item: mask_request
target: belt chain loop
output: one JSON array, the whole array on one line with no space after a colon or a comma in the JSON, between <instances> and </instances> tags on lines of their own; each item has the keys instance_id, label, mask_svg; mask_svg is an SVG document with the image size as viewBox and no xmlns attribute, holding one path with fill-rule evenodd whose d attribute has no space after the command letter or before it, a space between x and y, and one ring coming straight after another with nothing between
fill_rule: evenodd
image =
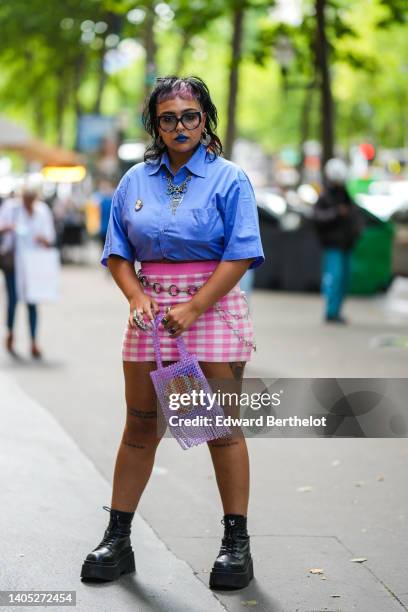
<instances>
[{"instance_id":1,"label":"belt chain loop","mask_svg":"<svg viewBox=\"0 0 408 612\"><path fill-rule=\"evenodd\" d=\"M220 317L237 337L239 341L245 344L245 346L251 346L255 352L257 349L256 343L247 340L233 327L233 323L227 319L227 315L237 320L243 319L249 317L249 306L247 297L245 293L241 291L241 296L244 297L247 307L247 311L244 315L234 314L224 309L217 303L214 304L214 308ZM150 283L146 276L141 274L140 269L137 271L137 275L143 287L151 287L156 293L160 293L162 290L167 291L170 295L174 295L174 289L172 294L170 291L173 287L178 292L176 293L183 292L192 295L202 286L190 286L185 290L181 290L180 288L173 284L166 288L161 286L160 283ZM155 286L160 285L160 290L156 291ZM194 293L191 293L191 289L193 289Z\"/></svg>"},{"instance_id":2,"label":"belt chain loop","mask_svg":"<svg viewBox=\"0 0 408 612\"><path fill-rule=\"evenodd\" d=\"M247 311L245 315L234 314L224 309L217 303L214 304L214 308L218 313L220 317L227 325L238 339L241 342L245 344L245 346L251 346L255 352L257 350L256 343L247 340L233 327L233 323L227 319L227 314L237 320L247 318L249 317L249 311L248 302L245 295L244 295L247 306Z\"/></svg>"},{"instance_id":3,"label":"belt chain loop","mask_svg":"<svg viewBox=\"0 0 408 612\"><path fill-rule=\"evenodd\" d=\"M176 285L172 284L167 287L162 286L161 283L155 282L150 282L146 275L142 275L138 269L137 276L139 280L143 287L151 287L155 294L159 294L162 292L167 292L170 296L175 297L180 293L186 293L187 295L194 296L201 287L201 285L189 285L186 289L182 289Z\"/></svg>"}]
</instances>

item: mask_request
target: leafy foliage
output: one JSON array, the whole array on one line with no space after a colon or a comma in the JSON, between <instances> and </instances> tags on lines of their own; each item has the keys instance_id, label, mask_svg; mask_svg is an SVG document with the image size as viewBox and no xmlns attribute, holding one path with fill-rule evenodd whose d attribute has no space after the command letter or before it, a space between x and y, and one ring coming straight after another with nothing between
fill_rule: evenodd
<instances>
[{"instance_id":1,"label":"leafy foliage","mask_svg":"<svg viewBox=\"0 0 408 612\"><path fill-rule=\"evenodd\" d=\"M169 0L165 3L155 0L67 0L60 2L44 0L3 0L0 4L0 100L3 112L13 117L23 119L34 132L49 140L74 145L76 120L82 112L118 113L126 110L130 116L129 134L141 137L142 129L139 119L145 84L144 57L143 53L146 15L154 16L154 36L157 47L156 60L159 74L171 73L196 74L206 80L219 110L221 135L226 130L225 122L232 27L231 12L238 4L245 7L245 15L237 114L238 135L258 141L266 150L273 151L284 145L298 146L302 137L301 125L306 101L310 107L309 137L317 138L319 119L318 101L311 88L316 79L315 46L316 19L313 0L304 0L301 20L297 23L277 21L272 0ZM406 0L327 0L326 18L332 81L336 107L336 136L339 143L346 145L365 138L387 146L402 146L406 134L407 80L408 66L406 60L408 49ZM104 69L105 54L115 49L121 54L120 40L133 41L140 52L131 63L108 74ZM291 41L292 60L282 69L277 61L279 44L282 38Z\"/></svg>"}]
</instances>

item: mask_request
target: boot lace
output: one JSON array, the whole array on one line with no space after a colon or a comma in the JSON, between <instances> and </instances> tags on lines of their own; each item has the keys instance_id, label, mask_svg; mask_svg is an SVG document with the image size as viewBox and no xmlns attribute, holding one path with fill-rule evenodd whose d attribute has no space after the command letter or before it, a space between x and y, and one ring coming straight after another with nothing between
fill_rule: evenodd
<instances>
[{"instance_id":1,"label":"boot lace","mask_svg":"<svg viewBox=\"0 0 408 612\"><path fill-rule=\"evenodd\" d=\"M108 531L105 534L101 542L98 547L98 548L102 546L110 547L116 543L118 539L123 538L121 537L126 537L128 534L120 531L114 528L114 530Z\"/></svg>"},{"instance_id":2,"label":"boot lace","mask_svg":"<svg viewBox=\"0 0 408 612\"><path fill-rule=\"evenodd\" d=\"M233 539L232 535L227 535L222 538L222 543L220 549L220 555L230 555L235 556L237 555L239 551L239 547L237 541Z\"/></svg>"},{"instance_id":3,"label":"boot lace","mask_svg":"<svg viewBox=\"0 0 408 612\"><path fill-rule=\"evenodd\" d=\"M110 523L105 532L103 538L98 547L105 546L109 547L116 543L117 539L129 536L129 531L122 530L117 522L115 522L111 519ZM103 510L104 509L110 512L112 509L106 506L103 506Z\"/></svg>"},{"instance_id":4,"label":"boot lace","mask_svg":"<svg viewBox=\"0 0 408 612\"><path fill-rule=\"evenodd\" d=\"M229 554L235 557L240 551L240 545L239 538L243 535L226 526L224 521L222 518L221 522L225 528L224 538L223 536L219 555Z\"/></svg>"}]
</instances>

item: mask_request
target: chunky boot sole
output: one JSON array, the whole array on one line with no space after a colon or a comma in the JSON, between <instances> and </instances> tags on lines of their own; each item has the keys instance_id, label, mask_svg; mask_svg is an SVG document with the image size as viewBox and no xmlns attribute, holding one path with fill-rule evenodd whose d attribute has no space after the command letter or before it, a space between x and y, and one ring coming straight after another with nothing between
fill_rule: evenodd
<instances>
[{"instance_id":1,"label":"chunky boot sole","mask_svg":"<svg viewBox=\"0 0 408 612\"><path fill-rule=\"evenodd\" d=\"M252 557L245 572L234 572L218 569L214 569L211 571L209 585L211 589L240 589L246 587L254 575Z\"/></svg>"},{"instance_id":2,"label":"chunky boot sole","mask_svg":"<svg viewBox=\"0 0 408 612\"><path fill-rule=\"evenodd\" d=\"M86 561L83 563L81 573L81 578L85 580L91 580L112 581L118 579L121 575L131 573L135 571L135 562L133 550L131 549L115 563L109 563Z\"/></svg>"}]
</instances>

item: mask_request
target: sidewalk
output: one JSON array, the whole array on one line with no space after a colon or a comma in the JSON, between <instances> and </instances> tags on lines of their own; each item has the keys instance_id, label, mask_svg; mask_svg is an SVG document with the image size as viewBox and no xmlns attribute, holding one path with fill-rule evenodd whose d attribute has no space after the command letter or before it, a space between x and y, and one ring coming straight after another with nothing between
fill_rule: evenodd
<instances>
[{"instance_id":1,"label":"sidewalk","mask_svg":"<svg viewBox=\"0 0 408 612\"><path fill-rule=\"evenodd\" d=\"M257 578L243 591L212 594L207 588L208 570L203 568L203 558L210 561L219 538L210 533L206 503L202 504L202 535L197 535L197 525L179 516L173 529L170 504L164 513L156 495L154 505L144 505L160 535L164 534L165 545L140 516L136 515L132 532L138 574L122 577L118 582L95 585L81 583L79 573L84 556L99 541L109 515L100 507L109 503L110 486L49 413L24 393L10 377L0 373L0 413L3 426L0 449L1 479L3 502L0 523L2 538L1 590L76 590L76 610L106 612L194 612L241 611L250 608L260 612L400 612L408 609L406 539L407 535L404 506L403 472L407 454L404 441L381 441L375 451L376 440L248 440L254 464L253 498L264 502L254 505L251 520L252 545ZM175 462L179 464L181 451L167 440L162 450L166 455L166 466L173 475L169 486L179 498L181 478L174 475ZM188 452L196 471L202 472L205 450L202 446ZM332 503L337 495L344 506L335 508ZM169 499L170 491L162 485L163 500ZM354 557L367 558L366 563L351 563ZM384 471L378 478L378 462ZM261 468L275 465L273 472ZM322 571L316 574L309 573L314 568ZM308 464L308 474L300 466ZM359 466L354 462L361 452Z\"/></svg>"},{"instance_id":2,"label":"sidewalk","mask_svg":"<svg viewBox=\"0 0 408 612\"><path fill-rule=\"evenodd\" d=\"M136 514L133 529L133 544L136 560L136 574L125 576L113 583L94 584L82 583L79 576L82 563L87 553L99 543L110 516L101 506L110 504L110 486L51 415L36 402L29 398L10 377L0 372L0 415L2 426L0 450L2 505L0 516L1 550L0 571L0 590L76 590L76 610L83 612L141 612L155 610L166 612L191 612L192 608L198 612L225 610L209 589L198 580L189 566L170 552L142 518ZM72 609L68 607L49 606L49 610ZM17 609L33 609L25 606Z\"/></svg>"},{"instance_id":3,"label":"sidewalk","mask_svg":"<svg viewBox=\"0 0 408 612\"><path fill-rule=\"evenodd\" d=\"M256 577L244 591L212 594L208 589L208 574L219 546L221 533L221 507L210 457L205 445L184 452L169 438L160 443L151 480L141 501L132 537L138 574L113 584L95 586L81 585L79 574L84 555L98 543L109 515L101 507L110 503L110 481L125 414L120 349L126 305L104 271L73 267L64 269L63 298L59 304L41 309L41 338L46 357L41 365L28 359L15 364L0 352L0 366L13 377L0 376L0 407L4 432L0 441L3 486L2 531L3 546L0 567L2 588L53 588L77 590L79 610L107 610L111 612L155 610L255 612L394 612L408 610L408 508L407 468L408 450L407 439L248 439L251 467L251 492L248 523ZM289 377L407 377L407 347L380 343L378 338L407 336L407 314L392 311L384 299L349 298L345 311L351 322L347 327L328 327L321 322L321 299L315 295L298 295L259 291L253 294L258 351L246 372L246 376ZM26 355L24 312L20 314L17 350ZM349 561L354 557L368 559L360 564ZM309 573L312 568L324 570L322 575ZM54 510L54 498L64 507ZM24 393L12 381L17 380ZM63 549L64 562L59 561Z\"/></svg>"}]
</instances>

